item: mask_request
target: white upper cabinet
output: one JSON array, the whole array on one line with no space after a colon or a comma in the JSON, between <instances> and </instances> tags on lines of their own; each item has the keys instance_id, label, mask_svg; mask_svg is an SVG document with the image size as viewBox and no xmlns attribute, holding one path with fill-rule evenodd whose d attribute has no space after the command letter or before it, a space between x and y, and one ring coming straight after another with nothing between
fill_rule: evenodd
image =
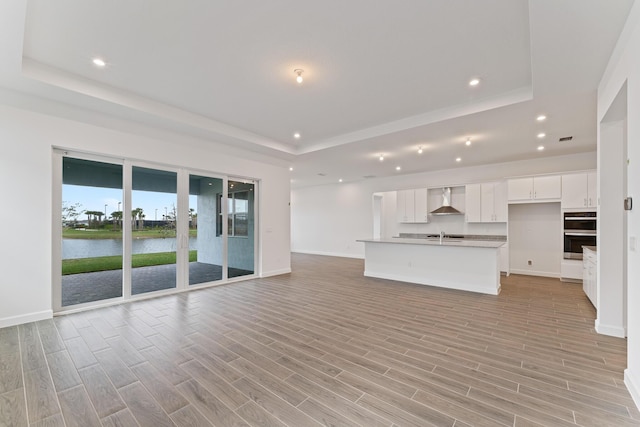
<instances>
[{"instance_id":1,"label":"white upper cabinet","mask_svg":"<svg viewBox=\"0 0 640 427\"><path fill-rule=\"evenodd\" d=\"M496 182L494 183L470 184L465 187L465 196L466 222L507 222L507 191L505 182Z\"/></svg>"},{"instance_id":2,"label":"white upper cabinet","mask_svg":"<svg viewBox=\"0 0 640 427\"><path fill-rule=\"evenodd\" d=\"M425 187L424 189L414 189L414 199L415 203L414 208L414 222L419 223L425 223L429 221L428 214L429 214L428 203L428 191Z\"/></svg>"},{"instance_id":3,"label":"white upper cabinet","mask_svg":"<svg viewBox=\"0 0 640 427\"><path fill-rule=\"evenodd\" d=\"M396 210L397 218L397 222L402 223L424 223L428 222L428 215L427 188L419 189L399 190L396 192L397 202Z\"/></svg>"},{"instance_id":4,"label":"white upper cabinet","mask_svg":"<svg viewBox=\"0 0 640 427\"><path fill-rule=\"evenodd\" d=\"M507 184L508 183L505 181L494 183L494 222L507 222L508 214Z\"/></svg>"},{"instance_id":5,"label":"white upper cabinet","mask_svg":"<svg viewBox=\"0 0 640 427\"><path fill-rule=\"evenodd\" d=\"M551 175L549 176L541 176L521 178L511 179L508 180L508 200L511 202L539 202L561 200L561 175Z\"/></svg>"},{"instance_id":6,"label":"white upper cabinet","mask_svg":"<svg viewBox=\"0 0 640 427\"><path fill-rule=\"evenodd\" d=\"M561 204L562 208L595 208L597 203L596 189L597 183L596 172L568 174L562 176L562 197Z\"/></svg>"},{"instance_id":7,"label":"white upper cabinet","mask_svg":"<svg viewBox=\"0 0 640 427\"><path fill-rule=\"evenodd\" d=\"M481 192L481 184L468 184L465 188L465 208L466 210L465 215L466 222L482 222Z\"/></svg>"}]
</instances>

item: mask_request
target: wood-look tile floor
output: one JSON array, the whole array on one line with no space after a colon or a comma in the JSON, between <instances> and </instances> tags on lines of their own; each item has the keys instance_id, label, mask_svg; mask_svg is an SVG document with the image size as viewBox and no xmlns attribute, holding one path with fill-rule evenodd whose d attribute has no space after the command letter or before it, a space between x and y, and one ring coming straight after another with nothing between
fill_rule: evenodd
<instances>
[{"instance_id":1,"label":"wood-look tile floor","mask_svg":"<svg viewBox=\"0 0 640 427\"><path fill-rule=\"evenodd\" d=\"M503 291L498 297L364 278L362 260L293 254L293 274L248 281L89 311L0 330L0 426L280 426L301 427L321 425L346 426L606 426L640 425L640 416L623 383L626 354L626 340L596 334L593 328L595 312L578 284L561 283L554 279L520 276L503 277Z\"/></svg>"}]
</instances>

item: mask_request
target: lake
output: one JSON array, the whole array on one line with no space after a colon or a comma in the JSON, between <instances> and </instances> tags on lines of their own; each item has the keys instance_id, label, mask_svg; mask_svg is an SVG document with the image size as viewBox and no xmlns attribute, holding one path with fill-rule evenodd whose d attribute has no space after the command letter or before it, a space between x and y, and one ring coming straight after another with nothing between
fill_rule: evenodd
<instances>
[{"instance_id":1,"label":"lake","mask_svg":"<svg viewBox=\"0 0 640 427\"><path fill-rule=\"evenodd\" d=\"M63 239L62 244L62 259L69 259L121 255L122 250L123 241L119 239ZM158 238L138 239L132 240L132 254L163 252L169 252L176 251L176 237L172 238ZM189 237L189 248L193 250L197 249L197 237Z\"/></svg>"}]
</instances>

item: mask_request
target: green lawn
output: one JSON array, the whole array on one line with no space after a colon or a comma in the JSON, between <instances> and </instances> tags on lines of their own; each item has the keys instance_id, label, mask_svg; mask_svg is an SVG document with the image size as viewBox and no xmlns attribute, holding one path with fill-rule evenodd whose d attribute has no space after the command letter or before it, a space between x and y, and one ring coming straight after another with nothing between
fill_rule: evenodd
<instances>
[{"instance_id":1,"label":"green lawn","mask_svg":"<svg viewBox=\"0 0 640 427\"><path fill-rule=\"evenodd\" d=\"M80 229L64 228L63 231L62 237L72 239L122 239L122 230L96 229ZM132 235L133 239L148 238L158 238L175 237L175 231L156 228L157 229L133 230ZM189 229L189 237L197 237L197 229Z\"/></svg>"},{"instance_id":2,"label":"green lawn","mask_svg":"<svg viewBox=\"0 0 640 427\"><path fill-rule=\"evenodd\" d=\"M102 257L98 257L62 260L62 275L122 269L122 256L106 256ZM132 255L132 268L157 265L172 264L176 262L176 252L164 252L162 253L138 254ZM197 251L192 249L189 253L189 262L193 262L197 260Z\"/></svg>"}]
</instances>

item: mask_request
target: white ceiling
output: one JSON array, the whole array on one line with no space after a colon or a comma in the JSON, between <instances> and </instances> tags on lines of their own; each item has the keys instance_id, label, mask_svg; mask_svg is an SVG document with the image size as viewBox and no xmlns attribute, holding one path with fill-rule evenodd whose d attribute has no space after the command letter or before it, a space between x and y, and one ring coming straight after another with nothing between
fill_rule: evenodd
<instances>
[{"instance_id":1,"label":"white ceiling","mask_svg":"<svg viewBox=\"0 0 640 427\"><path fill-rule=\"evenodd\" d=\"M596 150L595 108L597 84L634 0L405 0L401 2L366 0L308 2L297 0L193 1L153 0L4 0L0 28L0 46L6 56L0 65L0 86L210 140L264 152L292 161L293 187L362 179L367 175L383 176ZM107 61L104 70L93 66L90 59L99 56ZM303 69L304 84L295 83L295 68ZM478 76L482 83L471 89L467 81ZM571 143L558 143L558 137L574 136ZM534 119L542 112L549 118L541 124ZM535 137L540 130L548 134L542 141ZM474 141L469 148L463 143L468 136ZM377 161L378 154L386 154L385 162ZM425 149L422 155L415 153L420 145ZM535 150L542 143L545 151Z\"/></svg>"}]
</instances>

